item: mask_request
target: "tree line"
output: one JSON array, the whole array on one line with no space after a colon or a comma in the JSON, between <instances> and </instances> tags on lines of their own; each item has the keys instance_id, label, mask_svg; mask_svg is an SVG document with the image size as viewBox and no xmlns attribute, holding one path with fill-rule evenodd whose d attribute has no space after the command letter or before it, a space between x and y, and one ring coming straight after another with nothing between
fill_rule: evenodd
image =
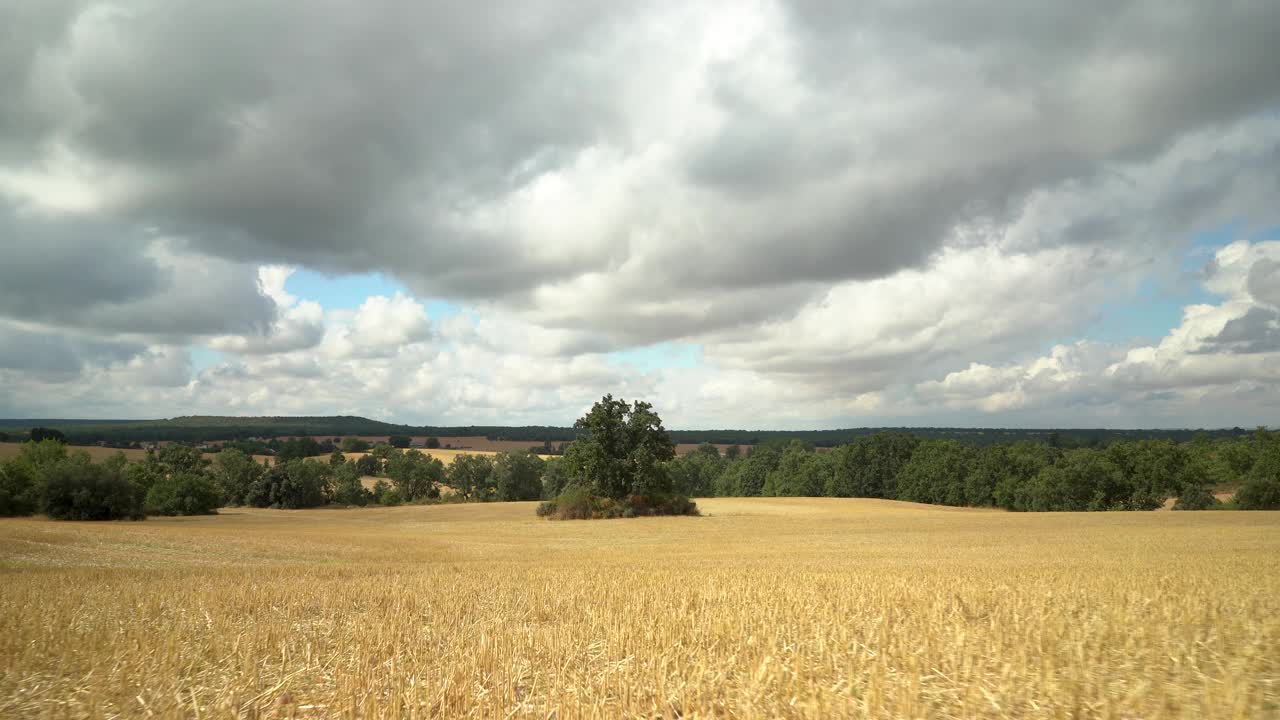
<instances>
[{"instance_id":1,"label":"tree line","mask_svg":"<svg viewBox=\"0 0 1280 720\"><path fill-rule=\"evenodd\" d=\"M884 432L862 437L825 452L803 442L767 443L727 458L713 445L704 445L668 464L675 490L693 496L814 496L882 498L943 505L999 507L1015 511L1151 510L1176 497L1175 509L1209 509L1223 506L1213 494L1214 487L1238 487L1233 506L1243 509L1280 509L1280 434L1259 429L1250 435L1232 439L1201 436L1182 444L1167 440L1115 441L1104 448L1065 449L1034 440L977 447L946 439L923 439L911 433Z\"/></svg>"},{"instance_id":2,"label":"tree line","mask_svg":"<svg viewBox=\"0 0 1280 720\"><path fill-rule=\"evenodd\" d=\"M174 444L150 451L144 459L130 463L121 452L97 464L53 436L25 443L16 457L0 465L0 515L46 514L55 519L89 520L211 513L226 505L292 509L337 505L547 500L540 513L560 517L604 517L697 512L688 497L739 496L811 496L882 498L934 504L999 507L1015 511L1150 510L1176 497L1175 510L1221 509L1214 487L1237 488L1231 507L1242 509L1280 509L1280 433L1262 430L1235 439L1201 436L1184 443L1161 440L1119 441L1102 448L1067 449L1029 440L982 447L895 431L862 436L828 451L797 440L722 451L708 443L678 458L670 434L646 402L629 405L608 395L579 422L583 437L567 446L563 455L545 460L528 451L458 455L450 465L420 450L343 441L325 458L312 458L311 439L260 463L240 448L226 447L210 461L197 448ZM378 478L369 489L362 480Z\"/></svg>"},{"instance_id":3,"label":"tree line","mask_svg":"<svg viewBox=\"0 0 1280 720\"><path fill-rule=\"evenodd\" d=\"M380 436L411 437L485 437L489 439L560 445L580 439L586 432L584 428L548 426L416 426L388 423L355 416L273 417L191 416L167 419L122 421L50 419L0 421L0 433L22 440L29 427L40 426L60 432L69 443L123 446L146 442L198 442L260 439L265 440L305 437ZM1159 439L1186 442L1201 433L1213 439L1242 437L1250 432L1240 428L1205 430L1179 429L1037 429L926 427L922 428L857 428L797 431L724 429L667 431L672 442L753 445L795 439L819 447L836 447L857 437L874 435L884 432L908 432L922 439L950 439L973 445L1009 444L1029 439L1063 449L1100 448L1117 441Z\"/></svg>"}]
</instances>

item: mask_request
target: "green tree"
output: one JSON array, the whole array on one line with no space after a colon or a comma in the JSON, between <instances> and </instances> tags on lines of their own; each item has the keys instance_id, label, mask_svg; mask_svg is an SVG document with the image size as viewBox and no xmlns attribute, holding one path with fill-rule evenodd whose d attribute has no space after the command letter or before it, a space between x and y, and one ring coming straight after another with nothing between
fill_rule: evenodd
<instances>
[{"instance_id":1,"label":"green tree","mask_svg":"<svg viewBox=\"0 0 1280 720\"><path fill-rule=\"evenodd\" d=\"M1239 488L1234 499L1236 507L1243 510L1280 510L1280 441L1273 439L1259 443L1255 451L1256 459L1249 473L1247 481Z\"/></svg>"},{"instance_id":2,"label":"green tree","mask_svg":"<svg viewBox=\"0 0 1280 720\"><path fill-rule=\"evenodd\" d=\"M0 465L0 516L8 517L29 515L35 512L38 506L38 493L36 471L32 465L15 459Z\"/></svg>"},{"instance_id":3,"label":"green tree","mask_svg":"<svg viewBox=\"0 0 1280 720\"><path fill-rule=\"evenodd\" d=\"M565 461L569 463L572 474L585 480L591 493L602 497L619 499L632 495L651 495L672 491L664 463L675 457L674 444L649 402L637 401L630 405L624 400L607 395L585 415L575 422L575 427L586 431L571 447L576 446L577 452L566 453Z\"/></svg>"},{"instance_id":4,"label":"green tree","mask_svg":"<svg viewBox=\"0 0 1280 720\"><path fill-rule=\"evenodd\" d=\"M834 450L833 472L825 490L825 495L841 497L897 498L896 481L898 474L911 458L919 440L910 434L891 432L883 432L872 435L858 437L848 444Z\"/></svg>"},{"instance_id":5,"label":"green tree","mask_svg":"<svg viewBox=\"0 0 1280 720\"><path fill-rule=\"evenodd\" d=\"M225 447L217 456L211 468L211 474L225 501L232 505L248 504L247 497L251 487L261 479L264 472L263 466L257 464L252 457L237 449Z\"/></svg>"},{"instance_id":6,"label":"green tree","mask_svg":"<svg viewBox=\"0 0 1280 720\"><path fill-rule=\"evenodd\" d=\"M333 500L336 504L359 506L366 506L370 499L370 494L364 487L361 480L361 476L353 462L347 462L334 467L333 488Z\"/></svg>"},{"instance_id":7,"label":"green tree","mask_svg":"<svg viewBox=\"0 0 1280 720\"><path fill-rule=\"evenodd\" d=\"M36 427L29 431L28 438L30 442L39 443L48 440L60 443L65 443L66 439L64 433L57 429L42 427Z\"/></svg>"},{"instance_id":8,"label":"green tree","mask_svg":"<svg viewBox=\"0 0 1280 720\"><path fill-rule=\"evenodd\" d=\"M967 496L966 481L972 469L976 453L973 448L953 440L925 440L916 447L909 461L903 467L897 477L897 495L899 499L915 502L958 506L966 504Z\"/></svg>"},{"instance_id":9,"label":"green tree","mask_svg":"<svg viewBox=\"0 0 1280 720\"><path fill-rule=\"evenodd\" d=\"M440 442L438 438L434 437L427 437L425 441L425 447L429 449L440 449Z\"/></svg>"},{"instance_id":10,"label":"green tree","mask_svg":"<svg viewBox=\"0 0 1280 720\"><path fill-rule=\"evenodd\" d=\"M412 443L412 439L408 436L400 435L393 435L388 438L388 444L396 448L405 449L410 447Z\"/></svg>"},{"instance_id":11,"label":"green tree","mask_svg":"<svg viewBox=\"0 0 1280 720\"><path fill-rule=\"evenodd\" d=\"M414 449L407 452L394 454L386 462L386 473L404 500L410 502L439 496L439 484L444 482L445 474L445 467L439 459L424 454L418 450Z\"/></svg>"},{"instance_id":12,"label":"green tree","mask_svg":"<svg viewBox=\"0 0 1280 720\"><path fill-rule=\"evenodd\" d=\"M334 449L330 455L329 462L330 465L336 467L346 464L346 458L342 451L338 449Z\"/></svg>"},{"instance_id":13,"label":"green tree","mask_svg":"<svg viewBox=\"0 0 1280 720\"><path fill-rule=\"evenodd\" d=\"M761 494L768 496L822 496L832 474L833 464L829 453L818 454L812 448L797 440L793 440L782 453L776 467L768 473Z\"/></svg>"},{"instance_id":14,"label":"green tree","mask_svg":"<svg viewBox=\"0 0 1280 720\"><path fill-rule=\"evenodd\" d=\"M221 495L215 482L206 474L187 471L179 471L165 476L157 481L146 494L145 503L147 512L163 515L199 515L214 514L221 503Z\"/></svg>"},{"instance_id":15,"label":"green tree","mask_svg":"<svg viewBox=\"0 0 1280 720\"><path fill-rule=\"evenodd\" d=\"M492 456L466 453L457 455L447 469L447 484L464 499L486 500L493 486L494 460Z\"/></svg>"},{"instance_id":16,"label":"green tree","mask_svg":"<svg viewBox=\"0 0 1280 720\"><path fill-rule=\"evenodd\" d=\"M55 520L97 520L140 519L144 518L142 490L122 476L101 465L96 465L81 459L66 459L42 468L41 510Z\"/></svg>"},{"instance_id":17,"label":"green tree","mask_svg":"<svg viewBox=\"0 0 1280 720\"><path fill-rule=\"evenodd\" d=\"M370 446L368 442L356 437L349 436L342 439L340 449L346 453L360 453L367 452Z\"/></svg>"},{"instance_id":18,"label":"green tree","mask_svg":"<svg viewBox=\"0 0 1280 720\"><path fill-rule=\"evenodd\" d=\"M498 501L510 501L537 500L542 496L542 475L544 461L535 454L525 451L499 453L496 457L493 468L493 481Z\"/></svg>"}]
</instances>

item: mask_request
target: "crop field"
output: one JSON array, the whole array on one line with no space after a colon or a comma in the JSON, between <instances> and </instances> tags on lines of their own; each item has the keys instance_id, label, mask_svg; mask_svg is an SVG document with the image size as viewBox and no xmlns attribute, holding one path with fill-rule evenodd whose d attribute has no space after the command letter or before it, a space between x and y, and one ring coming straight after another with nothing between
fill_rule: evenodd
<instances>
[{"instance_id":1,"label":"crop field","mask_svg":"<svg viewBox=\"0 0 1280 720\"><path fill-rule=\"evenodd\" d=\"M93 462L100 462L119 452L124 454L131 462L145 459L147 451L138 449L126 449L106 448L95 446L68 446L69 452L86 451ZM439 459L447 466L460 454L495 455L495 451L442 449L426 449L418 448L420 452ZM0 462L20 455L21 443L6 442L0 444ZM348 459L357 459L368 453L346 453ZM270 460L272 456L262 455L253 455L256 461ZM217 453L205 453L204 457L211 460L217 457ZM326 462L330 455L314 456Z\"/></svg>"},{"instance_id":2,"label":"crop field","mask_svg":"<svg viewBox=\"0 0 1280 720\"><path fill-rule=\"evenodd\" d=\"M291 511L228 509L218 516L93 524L0 519L0 716L8 718L337 718L478 717L1271 718L1280 716L1280 512L1016 514L868 500L808 499L710 499L699 501L706 516L555 522L536 519L530 503Z\"/></svg>"}]
</instances>

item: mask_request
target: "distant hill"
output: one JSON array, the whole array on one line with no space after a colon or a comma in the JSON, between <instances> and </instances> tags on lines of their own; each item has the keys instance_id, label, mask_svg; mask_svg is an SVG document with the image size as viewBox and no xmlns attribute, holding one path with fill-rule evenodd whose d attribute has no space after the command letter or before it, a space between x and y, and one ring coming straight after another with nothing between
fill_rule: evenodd
<instances>
[{"instance_id":1,"label":"distant hill","mask_svg":"<svg viewBox=\"0 0 1280 720\"><path fill-rule=\"evenodd\" d=\"M571 441L581 432L571 427L537 426L416 426L387 423L357 416L275 417L187 416L155 420L0 419L0 431L19 438L34 426L60 429L73 444L167 441L191 442L299 436L384 436L395 435L449 437L478 437L536 443ZM1238 436L1250 432L1240 428L1204 430L1182 429L1027 429L918 427L880 427L800 431L758 430L671 430L674 442L751 445L796 439L821 447L831 447L848 442L855 437L885 431L908 432L923 438L947 438L978 445L1033 440L1065 447L1101 446L1122 439L1169 439L1180 442L1189 440L1200 432L1213 438Z\"/></svg>"}]
</instances>

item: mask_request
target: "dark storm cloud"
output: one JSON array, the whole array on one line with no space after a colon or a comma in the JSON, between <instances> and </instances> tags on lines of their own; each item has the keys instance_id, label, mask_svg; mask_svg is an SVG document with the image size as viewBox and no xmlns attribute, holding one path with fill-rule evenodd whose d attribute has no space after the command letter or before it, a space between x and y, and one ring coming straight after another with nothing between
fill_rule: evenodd
<instances>
[{"instance_id":1,"label":"dark storm cloud","mask_svg":"<svg viewBox=\"0 0 1280 720\"><path fill-rule=\"evenodd\" d=\"M1206 341L1200 353L1228 352L1233 353L1264 353L1280 351L1280 312L1268 308L1252 307L1242 316L1229 320L1216 336Z\"/></svg>"},{"instance_id":2,"label":"dark storm cloud","mask_svg":"<svg viewBox=\"0 0 1280 720\"><path fill-rule=\"evenodd\" d=\"M792 314L823 285L922 267L964 227L1016 218L1030 195L1076 183L1097 186L1118 163L1142 164L1188 133L1275 107L1280 95L1272 38L1280 35L1280 5L1273 3L979 4L795 2L764 19L763 48L705 61L696 51L717 15L670 3L589 6L557 0L482 13L463 3L322 1L299 10L283 4L143 0L121 4L16 3L0 6L0 26L15 28L0 74L0 144L14 149L54 147L139 179L104 189L105 214L128 227L153 227L188 239L193 250L244 263L293 263L332 272L389 271L421 294L502 301L559 325L606 333L622 344L686 336ZM595 210L604 175L658 149L670 155L630 181L607 223L570 243L559 228L534 231L513 207L540 176L563 178L592 152L606 154L605 170L580 178L588 196L551 211L573 216ZM135 330L222 332L208 296L179 315L132 299L175 286L137 255L85 270L84 298L139 309L150 319ZM1044 232L1042 243L1129 242L1151 224L1135 216L1080 213L1061 233ZM1144 218L1213 206L1221 188L1191 188L1144 206ZM551 308L531 306L539 288L560 288L592 273L605 278L587 301L565 289ZM224 292L243 323L262 325L271 318L253 294ZM115 263L133 263L138 284L110 285ZM4 300L12 312L29 311L24 291ZM90 254L105 241L86 239L65 254Z\"/></svg>"},{"instance_id":3,"label":"dark storm cloud","mask_svg":"<svg viewBox=\"0 0 1280 720\"><path fill-rule=\"evenodd\" d=\"M124 333L151 334L179 338L202 334L260 331L275 318L276 305L259 291L255 269L183 252L180 243L165 243L127 225L92 217L20 210L0 200L0 293L0 317L82 329L101 334Z\"/></svg>"}]
</instances>

